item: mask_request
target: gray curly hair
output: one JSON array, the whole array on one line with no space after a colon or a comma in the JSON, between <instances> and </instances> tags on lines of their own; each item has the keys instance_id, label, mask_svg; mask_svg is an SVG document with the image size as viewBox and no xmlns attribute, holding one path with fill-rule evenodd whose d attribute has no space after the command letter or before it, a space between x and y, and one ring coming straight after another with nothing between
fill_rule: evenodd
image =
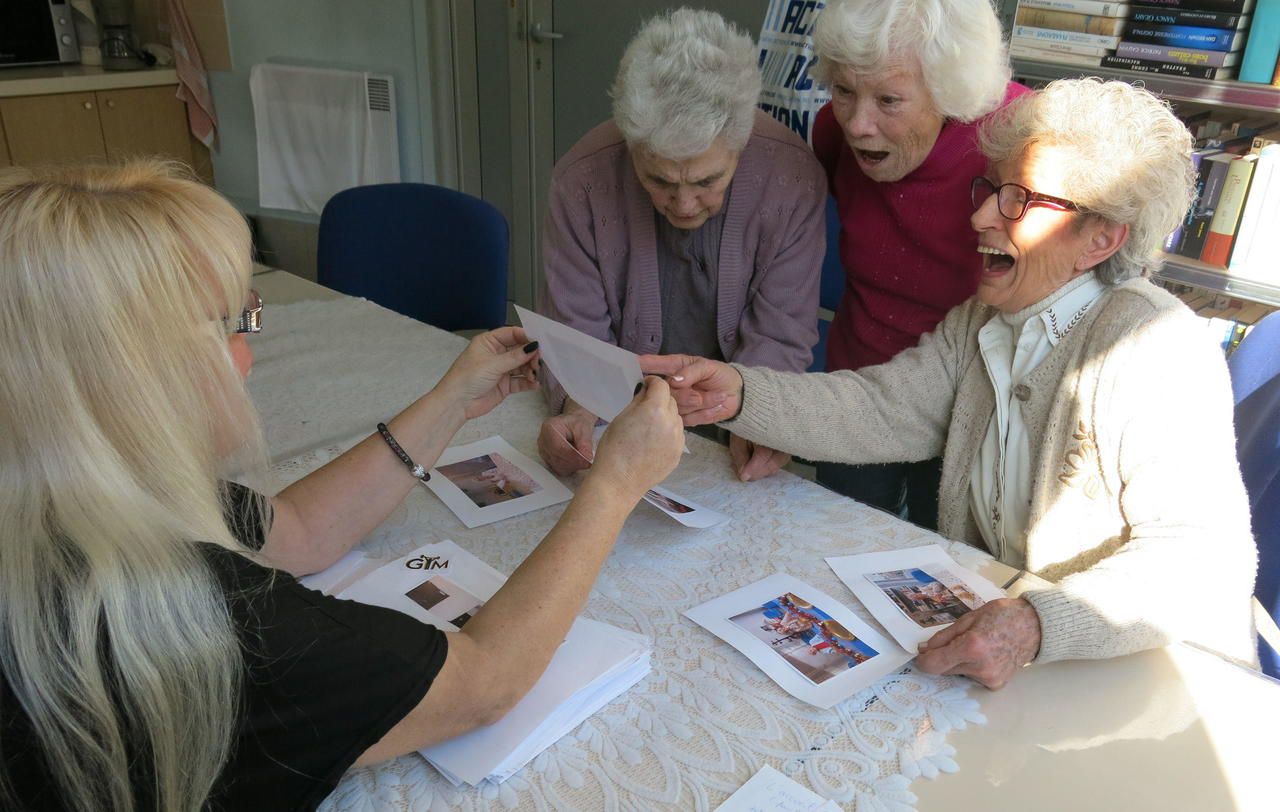
<instances>
[{"instance_id":1,"label":"gray curly hair","mask_svg":"<svg viewBox=\"0 0 1280 812\"><path fill-rule=\"evenodd\" d=\"M1187 128L1173 114L1168 104L1144 89L1119 81L1088 78L1054 81L1040 91L1020 97L984 122L979 131L982 151L992 163L1015 158L1034 143L1064 148L1066 196L1094 215L1129 227L1129 237L1123 246L1095 269L1099 280L1110 285L1160 269L1162 241L1184 217L1194 194L1195 175L1190 156L1195 142Z\"/></svg>"},{"instance_id":2,"label":"gray curly hair","mask_svg":"<svg viewBox=\"0 0 1280 812\"><path fill-rule=\"evenodd\" d=\"M630 147L643 146L655 155L671 160L685 160L706 151L718 137L732 150L742 150L750 136L761 82L756 62L756 49L752 38L713 12L682 8L650 19L627 45L611 90L614 120Z\"/></svg>"}]
</instances>

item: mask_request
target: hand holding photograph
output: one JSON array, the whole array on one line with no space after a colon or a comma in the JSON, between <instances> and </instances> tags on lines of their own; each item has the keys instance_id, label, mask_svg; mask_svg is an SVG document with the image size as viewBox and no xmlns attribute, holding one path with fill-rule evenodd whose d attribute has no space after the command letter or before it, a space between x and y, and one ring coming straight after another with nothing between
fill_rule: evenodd
<instances>
[{"instance_id":1,"label":"hand holding photograph","mask_svg":"<svg viewBox=\"0 0 1280 812\"><path fill-rule=\"evenodd\" d=\"M571 498L572 492L537 463L516 450L500 437L494 436L484 440L450 448L441 455L425 485L442 500L469 529L563 502Z\"/></svg>"},{"instance_id":2,"label":"hand holding photograph","mask_svg":"<svg viewBox=\"0 0 1280 812\"><path fill-rule=\"evenodd\" d=\"M685 615L738 649L788 693L817 707L828 708L858 693L877 679L905 665L912 657L857 617L852 611L821 591L789 575L779 573L686 611Z\"/></svg>"},{"instance_id":3,"label":"hand holding photograph","mask_svg":"<svg viewBox=\"0 0 1280 812\"><path fill-rule=\"evenodd\" d=\"M981 576L960 566L938 544L923 547L825 559L831 568L903 648L914 653L921 642L988 601L1004 597L1004 592Z\"/></svg>"}]
</instances>

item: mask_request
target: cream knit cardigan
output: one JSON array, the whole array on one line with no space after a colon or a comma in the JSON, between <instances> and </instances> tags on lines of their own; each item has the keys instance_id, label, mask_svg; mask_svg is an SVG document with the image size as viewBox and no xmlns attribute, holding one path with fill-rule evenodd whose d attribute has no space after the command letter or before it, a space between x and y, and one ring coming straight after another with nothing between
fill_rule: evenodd
<instances>
[{"instance_id":1,"label":"cream knit cardigan","mask_svg":"<svg viewBox=\"0 0 1280 812\"><path fill-rule=\"evenodd\" d=\"M1043 636L1037 662L1077 658L1106 658L1189 639L1246 662L1257 662L1250 602L1257 565L1248 507L1235 453L1231 391L1225 363L1184 305L1142 278L1113 286L1016 390L1032 442L1032 496L1025 542L1027 570L1052 584L1022 593L1039 613ZM814 460L862 463L923 460L943 455L939 523L942 535L985 548L969 507L970 472L996 404L978 345L978 331L997 312L974 298L952 310L934 332L887 363L853 372L794 374L736 365L745 383L741 414L724 425L743 438Z\"/></svg>"}]
</instances>

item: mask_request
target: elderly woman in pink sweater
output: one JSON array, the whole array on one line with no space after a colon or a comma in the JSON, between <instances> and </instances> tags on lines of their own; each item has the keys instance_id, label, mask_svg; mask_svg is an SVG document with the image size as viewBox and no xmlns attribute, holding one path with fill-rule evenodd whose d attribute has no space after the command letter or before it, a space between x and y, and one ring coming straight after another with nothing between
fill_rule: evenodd
<instances>
[{"instance_id":1,"label":"elderly woman in pink sweater","mask_svg":"<svg viewBox=\"0 0 1280 812\"><path fill-rule=\"evenodd\" d=\"M760 86L754 42L715 13L682 9L650 20L626 48L612 90L613 118L590 131L560 160L553 171L543 246L545 281L539 312L595 337L639 353L683 353L794 372L807 368L815 340L819 274L825 248L824 213L826 183L822 168L800 138L755 108ZM552 413L542 427L538 447L546 463L561 476L588 466L595 416L571 400L549 375L545 391ZM743 481L770 475L787 462L788 455L730 436L730 449L735 471Z\"/></svg>"}]
</instances>

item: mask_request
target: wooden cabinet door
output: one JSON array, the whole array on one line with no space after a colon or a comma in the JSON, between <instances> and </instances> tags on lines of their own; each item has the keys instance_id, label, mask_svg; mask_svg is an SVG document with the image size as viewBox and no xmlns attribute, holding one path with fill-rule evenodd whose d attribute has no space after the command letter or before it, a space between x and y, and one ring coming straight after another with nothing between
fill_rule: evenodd
<instances>
[{"instance_id":1,"label":"wooden cabinet door","mask_svg":"<svg viewBox=\"0 0 1280 812\"><path fill-rule=\"evenodd\" d=\"M70 161L88 158L104 158L106 154L99 118L97 101L93 93L72 93L0 99L0 113L6 133L11 162L18 165L30 165L58 161Z\"/></svg>"},{"instance_id":2,"label":"wooden cabinet door","mask_svg":"<svg viewBox=\"0 0 1280 812\"><path fill-rule=\"evenodd\" d=\"M111 158L142 155L158 155L179 160L190 165L192 156L185 104L175 97L176 86L171 85L96 92L107 156Z\"/></svg>"},{"instance_id":3,"label":"wooden cabinet door","mask_svg":"<svg viewBox=\"0 0 1280 812\"><path fill-rule=\"evenodd\" d=\"M12 164L9 153L2 118L0 118L0 168L11 166Z\"/></svg>"}]
</instances>

